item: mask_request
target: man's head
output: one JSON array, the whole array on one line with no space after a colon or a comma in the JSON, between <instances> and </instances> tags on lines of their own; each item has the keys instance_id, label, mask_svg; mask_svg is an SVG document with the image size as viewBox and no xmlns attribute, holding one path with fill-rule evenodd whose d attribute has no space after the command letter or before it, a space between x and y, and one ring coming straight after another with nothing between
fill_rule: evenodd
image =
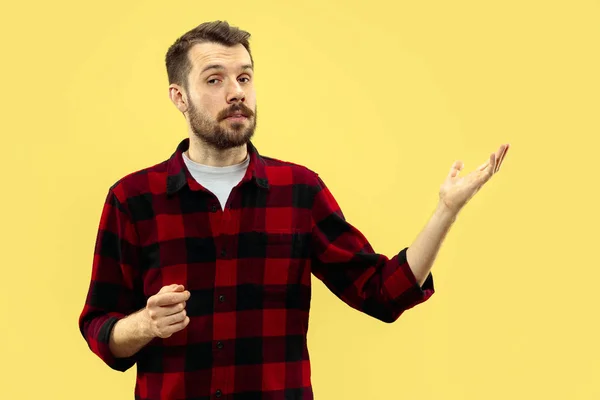
<instances>
[{"instance_id":1,"label":"man's head","mask_svg":"<svg viewBox=\"0 0 600 400\"><path fill-rule=\"evenodd\" d=\"M253 69L254 65L248 41L250 34L237 28L229 26L227 22L217 21L202 24L181 36L169 49L166 55L166 64L169 81L170 98L176 106L185 116L191 130L198 139L215 148L223 150L246 144L254 134L256 123L256 95L253 82L254 74Z\"/></svg>"}]
</instances>

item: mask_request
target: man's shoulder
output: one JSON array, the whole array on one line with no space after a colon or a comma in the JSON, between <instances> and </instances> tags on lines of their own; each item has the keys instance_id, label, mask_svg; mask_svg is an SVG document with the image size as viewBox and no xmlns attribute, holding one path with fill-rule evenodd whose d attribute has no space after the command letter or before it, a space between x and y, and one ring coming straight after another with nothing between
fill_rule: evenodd
<instances>
[{"instance_id":1,"label":"man's shoulder","mask_svg":"<svg viewBox=\"0 0 600 400\"><path fill-rule=\"evenodd\" d=\"M269 181L278 182L286 178L291 179L294 184L316 185L318 178L318 173L306 166L301 164L268 156L261 155L261 158L264 160L265 168Z\"/></svg>"},{"instance_id":2,"label":"man's shoulder","mask_svg":"<svg viewBox=\"0 0 600 400\"><path fill-rule=\"evenodd\" d=\"M118 179L110 186L109 191L113 192L120 202L126 202L129 198L139 196L155 194L161 191L166 191L166 186L168 171L168 159L152 165L142 168L126 174Z\"/></svg>"}]
</instances>

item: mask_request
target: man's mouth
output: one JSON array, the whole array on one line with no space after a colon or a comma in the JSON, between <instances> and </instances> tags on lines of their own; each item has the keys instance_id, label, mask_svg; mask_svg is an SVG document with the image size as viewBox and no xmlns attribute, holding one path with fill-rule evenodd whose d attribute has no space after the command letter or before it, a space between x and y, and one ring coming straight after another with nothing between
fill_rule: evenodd
<instances>
[{"instance_id":1,"label":"man's mouth","mask_svg":"<svg viewBox=\"0 0 600 400\"><path fill-rule=\"evenodd\" d=\"M235 113L226 117L226 119L235 120L242 120L247 118L244 114L240 113Z\"/></svg>"}]
</instances>

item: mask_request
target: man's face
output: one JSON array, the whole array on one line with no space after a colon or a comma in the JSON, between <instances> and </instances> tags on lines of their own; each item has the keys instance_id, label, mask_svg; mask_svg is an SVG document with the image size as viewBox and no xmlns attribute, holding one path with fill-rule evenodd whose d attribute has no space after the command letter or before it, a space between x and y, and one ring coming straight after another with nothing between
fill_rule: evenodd
<instances>
[{"instance_id":1,"label":"man's face","mask_svg":"<svg viewBox=\"0 0 600 400\"><path fill-rule=\"evenodd\" d=\"M250 56L242 44L230 47L214 43L202 43L194 46L189 50L188 56L193 66L188 78L188 106L187 117L191 130L200 140L217 149L223 150L244 145L250 140L254 133L256 125L256 96L253 81L253 73Z\"/></svg>"}]
</instances>

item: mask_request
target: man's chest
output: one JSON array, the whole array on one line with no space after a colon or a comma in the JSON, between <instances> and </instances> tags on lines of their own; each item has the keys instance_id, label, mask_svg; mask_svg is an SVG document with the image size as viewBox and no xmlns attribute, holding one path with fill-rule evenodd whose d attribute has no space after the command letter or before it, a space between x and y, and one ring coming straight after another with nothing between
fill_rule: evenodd
<instances>
[{"instance_id":1,"label":"man's chest","mask_svg":"<svg viewBox=\"0 0 600 400\"><path fill-rule=\"evenodd\" d=\"M177 196L148 196L135 202L136 228L140 246L139 263L144 294L146 298L157 292L161 287L174 283L182 284L199 297L212 299L203 304L212 304L225 296L232 301L236 299L236 307L299 307L291 299L310 287L310 265L312 221L309 201L302 191L291 186L286 190L262 191L253 187L245 191L240 188L233 188L225 209L222 209L216 196L209 192L199 191L185 191ZM243 300L244 305L238 304L237 299ZM209 312L207 305L201 313Z\"/></svg>"}]
</instances>

